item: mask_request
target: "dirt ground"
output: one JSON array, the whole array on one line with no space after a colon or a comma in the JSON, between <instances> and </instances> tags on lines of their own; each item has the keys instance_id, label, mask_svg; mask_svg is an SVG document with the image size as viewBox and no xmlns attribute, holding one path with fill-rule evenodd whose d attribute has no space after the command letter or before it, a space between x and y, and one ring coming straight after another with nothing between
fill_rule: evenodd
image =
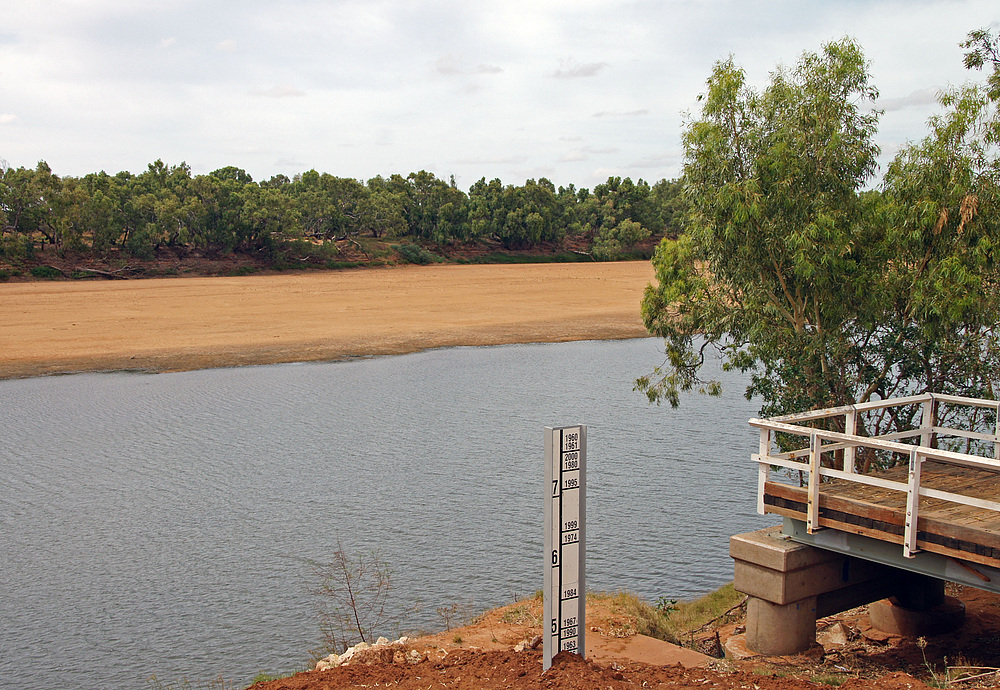
<instances>
[{"instance_id":1,"label":"dirt ground","mask_svg":"<svg viewBox=\"0 0 1000 690\"><path fill-rule=\"evenodd\" d=\"M488 613L473 624L431 636L406 641L403 650L417 650L421 662L411 663L392 653L372 656L365 662L325 670L304 672L291 677L255 685L253 690L330 690L342 688L376 688L481 690L553 688L584 688L621 690L633 688L755 690L784 690L838 686L847 689L903 690L945 686L946 673L952 678L951 688L997 687L995 674L980 675L1000 666L1000 595L949 585L949 594L961 598L967 606L967 624L956 633L928 637L922 650L917 640L886 635L870 628L865 607L821 620L818 627L820 642L807 654L785 657L755 657L740 661L713 658L669 645L635 635L627 618L604 606L588 603L587 660L566 653L557 656L550 671L542 672L542 649L515 651L514 644L540 634L541 628L528 619L540 619L541 601L520 602ZM683 642L716 654L730 635L743 631L738 619L710 628ZM959 676L979 675L978 679L954 680Z\"/></svg>"},{"instance_id":2,"label":"dirt ground","mask_svg":"<svg viewBox=\"0 0 1000 690\"><path fill-rule=\"evenodd\" d=\"M638 337L645 335L638 309L644 288L654 277L650 262L415 266L237 277L161 278L121 281L47 281L0 283L0 379L80 371L113 370L166 371L403 353L435 347Z\"/></svg>"}]
</instances>

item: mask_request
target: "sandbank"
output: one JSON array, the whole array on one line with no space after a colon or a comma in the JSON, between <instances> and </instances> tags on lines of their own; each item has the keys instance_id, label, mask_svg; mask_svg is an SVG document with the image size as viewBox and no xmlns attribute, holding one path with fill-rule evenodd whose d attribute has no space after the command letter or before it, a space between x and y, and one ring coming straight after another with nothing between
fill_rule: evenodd
<instances>
[{"instance_id":1,"label":"sandbank","mask_svg":"<svg viewBox=\"0 0 1000 690\"><path fill-rule=\"evenodd\" d=\"M429 348L642 337L647 334L641 322L640 303L645 286L655 278L650 262L415 266L237 277L174 278L115 281L30 282L0 284L0 379L86 371L138 370L159 372L408 353Z\"/></svg>"}]
</instances>

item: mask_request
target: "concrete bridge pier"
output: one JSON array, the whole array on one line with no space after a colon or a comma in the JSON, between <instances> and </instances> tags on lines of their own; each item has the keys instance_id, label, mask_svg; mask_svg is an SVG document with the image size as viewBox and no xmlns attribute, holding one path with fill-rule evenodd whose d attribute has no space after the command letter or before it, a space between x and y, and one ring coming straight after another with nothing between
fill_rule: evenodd
<instances>
[{"instance_id":1,"label":"concrete bridge pier","mask_svg":"<svg viewBox=\"0 0 1000 690\"><path fill-rule=\"evenodd\" d=\"M787 655L806 651L815 641L817 619L871 602L886 599L870 606L872 625L886 632L905 635L932 634L957 627L965 617L962 603L944 596L944 582L938 579L792 541L784 537L780 526L732 537L730 541L730 555L734 559L735 589L748 595L745 639L733 638L726 651L738 656L742 645L751 653L770 655Z\"/></svg>"}]
</instances>

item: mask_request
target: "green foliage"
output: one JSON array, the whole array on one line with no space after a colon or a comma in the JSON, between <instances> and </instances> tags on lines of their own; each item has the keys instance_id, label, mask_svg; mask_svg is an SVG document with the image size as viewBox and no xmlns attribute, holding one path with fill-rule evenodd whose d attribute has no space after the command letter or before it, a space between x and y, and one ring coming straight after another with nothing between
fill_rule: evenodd
<instances>
[{"instance_id":1,"label":"green foliage","mask_svg":"<svg viewBox=\"0 0 1000 690\"><path fill-rule=\"evenodd\" d=\"M575 246L597 239L597 254L608 258L629 256L635 227L676 236L684 224L679 182L663 180L652 187L644 181L611 176L591 194L589 190L555 186L548 179L529 179L519 186L481 179L467 192L427 171L373 178L365 182L310 170L292 176L278 175L257 184L245 170L229 165L205 175L194 175L186 162L174 166L157 159L138 174L124 171L111 175L103 171L78 178L56 176L43 160L33 169L0 167L0 255L13 260L31 260L37 249L127 257L151 262L165 250L194 250L211 257L237 252L251 254L278 267L294 266L296 261L321 263L332 259L336 241L362 237L397 238L422 247L450 245L473 241L498 242L504 249L520 251L543 247L548 253L569 237ZM578 260L565 253L556 260Z\"/></svg>"},{"instance_id":2,"label":"green foliage","mask_svg":"<svg viewBox=\"0 0 1000 690\"><path fill-rule=\"evenodd\" d=\"M54 267L42 265L43 266L36 266L31 268L30 272L33 277L45 279L55 279L63 277L63 273Z\"/></svg>"},{"instance_id":3,"label":"green foliage","mask_svg":"<svg viewBox=\"0 0 1000 690\"><path fill-rule=\"evenodd\" d=\"M506 609L500 618L501 622L508 624L515 625L540 626L542 623L542 616L533 614L530 608L527 604L517 604Z\"/></svg>"},{"instance_id":4,"label":"green foliage","mask_svg":"<svg viewBox=\"0 0 1000 690\"><path fill-rule=\"evenodd\" d=\"M294 671L282 674L274 674L264 671L260 671L252 679L249 686L247 686L248 689L259 683L264 683L291 677L292 675L296 675Z\"/></svg>"},{"instance_id":5,"label":"green foliage","mask_svg":"<svg viewBox=\"0 0 1000 690\"><path fill-rule=\"evenodd\" d=\"M751 373L747 396L760 396L765 416L930 391L991 398L1000 374L996 331L1000 278L997 250L997 165L992 112L983 90L973 87L942 99L950 113L934 120L930 137L900 153L887 173L882 191L864 191L878 152L873 140L880 111L863 107L877 98L860 47L847 39L826 45L819 54L805 53L795 68L774 71L768 88L759 93L746 86L744 73L730 60L716 64L698 117L688 122L685 134L685 196L690 208L687 232L676 240L664 239L653 258L658 280L644 295L643 314L649 332L665 338L666 360L660 369L635 383L651 400L678 403L680 392L698 387L717 393L717 384L698 377L707 347L721 351L725 365ZM889 426L892 420L882 418L871 423Z\"/></svg>"},{"instance_id":6,"label":"green foliage","mask_svg":"<svg viewBox=\"0 0 1000 690\"><path fill-rule=\"evenodd\" d=\"M725 622L740 617L743 613L741 606L746 597L735 590L732 582L695 600L677 602L676 600L661 598L669 603L666 608L659 607L667 616L666 626L671 635L678 639L683 639L691 633L714 623Z\"/></svg>"},{"instance_id":7,"label":"green foliage","mask_svg":"<svg viewBox=\"0 0 1000 690\"><path fill-rule=\"evenodd\" d=\"M984 29L970 31L966 40L959 45L964 48L969 49L964 58L964 66L968 69L980 70L987 65L992 65L993 71L987 80L986 94L991 101L1000 101L1000 36L994 36L990 30Z\"/></svg>"},{"instance_id":8,"label":"green foliage","mask_svg":"<svg viewBox=\"0 0 1000 690\"><path fill-rule=\"evenodd\" d=\"M587 592L587 600L595 599L607 601L612 605L612 610L635 620L635 633L642 634L673 643L677 643L677 639L669 629L667 623L667 617L664 612L644 601L633 593L622 590L613 593L603 592Z\"/></svg>"},{"instance_id":9,"label":"green foliage","mask_svg":"<svg viewBox=\"0 0 1000 690\"><path fill-rule=\"evenodd\" d=\"M439 256L415 244L407 244L396 247L401 258L408 263L426 265L441 260Z\"/></svg>"},{"instance_id":10,"label":"green foliage","mask_svg":"<svg viewBox=\"0 0 1000 690\"><path fill-rule=\"evenodd\" d=\"M650 231L637 222L625 219L613 228L603 228L595 239L592 249L594 257L601 260L618 260L626 257L628 251L637 244L650 236Z\"/></svg>"},{"instance_id":11,"label":"green foliage","mask_svg":"<svg viewBox=\"0 0 1000 690\"><path fill-rule=\"evenodd\" d=\"M477 259L476 263L493 264L549 263L568 263L591 260L586 256L569 252L563 252L532 254L495 252L490 252Z\"/></svg>"}]
</instances>

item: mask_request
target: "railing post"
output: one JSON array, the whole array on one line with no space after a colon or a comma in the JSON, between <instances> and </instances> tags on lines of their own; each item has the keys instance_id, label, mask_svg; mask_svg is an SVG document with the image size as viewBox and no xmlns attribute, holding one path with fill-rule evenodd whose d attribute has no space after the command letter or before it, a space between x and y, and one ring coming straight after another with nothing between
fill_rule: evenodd
<instances>
[{"instance_id":1,"label":"railing post","mask_svg":"<svg viewBox=\"0 0 1000 690\"><path fill-rule=\"evenodd\" d=\"M771 430L763 427L760 429L759 450L759 456L761 459L758 465L758 485L757 508L758 514L764 515L766 511L766 507L764 502L765 488L765 484L769 477L769 461L771 446Z\"/></svg>"},{"instance_id":2,"label":"railing post","mask_svg":"<svg viewBox=\"0 0 1000 690\"><path fill-rule=\"evenodd\" d=\"M822 445L820 437L815 432L810 435L809 482L807 492L807 533L812 534L819 530L819 506L820 472Z\"/></svg>"},{"instance_id":3,"label":"railing post","mask_svg":"<svg viewBox=\"0 0 1000 690\"><path fill-rule=\"evenodd\" d=\"M919 449L915 447L910 451L908 485L905 522L903 552L905 558L912 558L919 551L917 547L920 477L922 459L919 454Z\"/></svg>"},{"instance_id":4,"label":"railing post","mask_svg":"<svg viewBox=\"0 0 1000 690\"><path fill-rule=\"evenodd\" d=\"M850 473L855 473L855 468L856 446L850 445L844 449L844 471ZM854 436L857 432L857 411L852 405L851 410L845 414L845 434Z\"/></svg>"},{"instance_id":5,"label":"railing post","mask_svg":"<svg viewBox=\"0 0 1000 690\"><path fill-rule=\"evenodd\" d=\"M994 454L996 460L1000 461L1000 403L997 403L996 408L995 430L994 437Z\"/></svg>"},{"instance_id":6,"label":"railing post","mask_svg":"<svg viewBox=\"0 0 1000 690\"><path fill-rule=\"evenodd\" d=\"M936 422L936 401L932 392L922 405L922 413L921 428L923 432L920 437L920 445L926 447L931 447L933 436L932 429Z\"/></svg>"}]
</instances>

